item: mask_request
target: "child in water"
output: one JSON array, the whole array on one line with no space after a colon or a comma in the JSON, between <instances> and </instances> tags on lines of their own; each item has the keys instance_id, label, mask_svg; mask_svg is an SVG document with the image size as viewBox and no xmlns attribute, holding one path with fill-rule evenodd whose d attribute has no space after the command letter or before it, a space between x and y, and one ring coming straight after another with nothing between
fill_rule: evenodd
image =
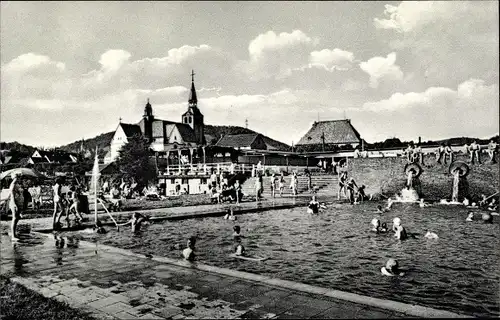
<instances>
[{"instance_id":1,"label":"child in water","mask_svg":"<svg viewBox=\"0 0 500 320\"><path fill-rule=\"evenodd\" d=\"M400 218L395 217L393 221L393 230L395 233L394 237L395 236L398 240L405 240L408 238L407 233L405 229L401 224L401 222Z\"/></svg>"},{"instance_id":2,"label":"child in water","mask_svg":"<svg viewBox=\"0 0 500 320\"><path fill-rule=\"evenodd\" d=\"M233 213L233 209L232 208L227 210L227 214L224 217L224 219L229 220L236 221L236 218Z\"/></svg>"},{"instance_id":3,"label":"child in water","mask_svg":"<svg viewBox=\"0 0 500 320\"><path fill-rule=\"evenodd\" d=\"M475 212L469 212L469 213L466 219L467 222L471 222L473 221L474 213Z\"/></svg>"},{"instance_id":4,"label":"child in water","mask_svg":"<svg viewBox=\"0 0 500 320\"><path fill-rule=\"evenodd\" d=\"M241 233L241 230L240 226L237 225L233 227L233 237L235 238L239 238L243 237Z\"/></svg>"},{"instance_id":5,"label":"child in water","mask_svg":"<svg viewBox=\"0 0 500 320\"><path fill-rule=\"evenodd\" d=\"M386 266L381 268L382 275L383 274L387 276L402 276L405 274L399 270L399 265L397 260L393 259L390 259L386 262Z\"/></svg>"},{"instance_id":6,"label":"child in water","mask_svg":"<svg viewBox=\"0 0 500 320\"><path fill-rule=\"evenodd\" d=\"M244 256L245 254L245 249L241 243L241 238L236 238L236 242L237 244L235 250L235 255L238 256Z\"/></svg>"},{"instance_id":7,"label":"child in water","mask_svg":"<svg viewBox=\"0 0 500 320\"><path fill-rule=\"evenodd\" d=\"M389 209L388 208L384 208L380 205L378 205L377 208L377 213L385 213L389 211Z\"/></svg>"},{"instance_id":8,"label":"child in water","mask_svg":"<svg viewBox=\"0 0 500 320\"><path fill-rule=\"evenodd\" d=\"M118 226L122 226L126 225L131 224L131 229L133 233L135 233L139 232L143 222L148 221L149 221L149 218L144 216L139 213L135 212L132 217L128 222L121 224L116 225Z\"/></svg>"},{"instance_id":9,"label":"child in water","mask_svg":"<svg viewBox=\"0 0 500 320\"><path fill-rule=\"evenodd\" d=\"M104 234L108 232L104 229L104 228L102 224L99 220L97 220L93 228L94 232L98 233L99 234Z\"/></svg>"},{"instance_id":10,"label":"child in water","mask_svg":"<svg viewBox=\"0 0 500 320\"><path fill-rule=\"evenodd\" d=\"M187 242L187 248L183 250L182 254L183 254L184 259L189 261L193 261L195 257L195 252L194 254L195 249L196 237L192 236Z\"/></svg>"},{"instance_id":11,"label":"child in water","mask_svg":"<svg viewBox=\"0 0 500 320\"><path fill-rule=\"evenodd\" d=\"M371 220L372 227L371 231L379 233L377 232L379 232L380 224L380 220L376 218L375 218Z\"/></svg>"}]
</instances>

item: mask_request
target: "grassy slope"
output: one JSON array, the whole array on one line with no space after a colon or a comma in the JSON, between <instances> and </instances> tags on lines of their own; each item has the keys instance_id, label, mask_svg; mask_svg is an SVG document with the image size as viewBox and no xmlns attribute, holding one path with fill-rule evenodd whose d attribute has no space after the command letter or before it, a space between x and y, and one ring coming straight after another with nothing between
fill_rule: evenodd
<instances>
[{"instance_id":1,"label":"grassy slope","mask_svg":"<svg viewBox=\"0 0 500 320\"><path fill-rule=\"evenodd\" d=\"M45 319L60 320L73 319L94 320L94 318L81 311L70 308L66 303L61 302L51 299L45 297L40 294L30 290L21 285L11 282L9 279L2 276L0 279L0 313L2 319Z\"/></svg>"}]
</instances>

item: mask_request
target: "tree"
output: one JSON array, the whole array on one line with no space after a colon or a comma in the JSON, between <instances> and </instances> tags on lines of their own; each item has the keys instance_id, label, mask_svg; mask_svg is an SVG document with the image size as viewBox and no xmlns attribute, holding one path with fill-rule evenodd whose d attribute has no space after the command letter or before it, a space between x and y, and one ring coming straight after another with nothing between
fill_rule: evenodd
<instances>
[{"instance_id":1,"label":"tree","mask_svg":"<svg viewBox=\"0 0 500 320\"><path fill-rule=\"evenodd\" d=\"M118 168L123 174L123 178L133 178L140 185L146 185L156 177L156 168L151 158L152 154L149 148L149 144L140 136L137 135L130 138L128 142L121 148L117 162Z\"/></svg>"}]
</instances>

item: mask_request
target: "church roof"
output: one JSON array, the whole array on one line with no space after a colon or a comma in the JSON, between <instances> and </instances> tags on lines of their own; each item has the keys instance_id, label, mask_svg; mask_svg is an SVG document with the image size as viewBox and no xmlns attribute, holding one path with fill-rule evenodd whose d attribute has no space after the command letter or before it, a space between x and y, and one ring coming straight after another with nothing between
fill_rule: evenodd
<instances>
[{"instance_id":1,"label":"church roof","mask_svg":"<svg viewBox=\"0 0 500 320\"><path fill-rule=\"evenodd\" d=\"M194 131L189 125L180 123L176 123L175 125L176 125L180 134L182 138L185 142L196 142L197 140Z\"/></svg>"},{"instance_id":2,"label":"church roof","mask_svg":"<svg viewBox=\"0 0 500 320\"><path fill-rule=\"evenodd\" d=\"M188 99L189 104L197 104L197 96L195 86L193 81L192 83L189 96L189 101Z\"/></svg>"},{"instance_id":3,"label":"church roof","mask_svg":"<svg viewBox=\"0 0 500 320\"><path fill-rule=\"evenodd\" d=\"M129 138L135 135L137 135L142 136L142 132L140 126L135 124L132 124L120 123L120 125L122 128L126 136Z\"/></svg>"},{"instance_id":4,"label":"church roof","mask_svg":"<svg viewBox=\"0 0 500 320\"><path fill-rule=\"evenodd\" d=\"M338 120L314 122L312 127L299 141L296 145L304 145L323 144L323 139L322 137L324 133L324 144L341 144L360 143L361 139L360 135L352 125L349 119L345 120Z\"/></svg>"},{"instance_id":5,"label":"church roof","mask_svg":"<svg viewBox=\"0 0 500 320\"><path fill-rule=\"evenodd\" d=\"M251 133L249 134L244 134L224 135L216 144L216 146L223 146L236 148L240 147L250 147L255 140L256 140L259 135L258 133Z\"/></svg>"}]
</instances>

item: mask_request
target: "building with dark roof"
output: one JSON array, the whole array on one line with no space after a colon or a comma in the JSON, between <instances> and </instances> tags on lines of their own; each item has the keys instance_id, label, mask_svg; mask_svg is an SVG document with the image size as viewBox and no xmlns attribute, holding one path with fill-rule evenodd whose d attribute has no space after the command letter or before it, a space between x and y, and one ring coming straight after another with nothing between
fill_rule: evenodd
<instances>
[{"instance_id":1,"label":"building with dark roof","mask_svg":"<svg viewBox=\"0 0 500 320\"><path fill-rule=\"evenodd\" d=\"M227 147L231 147L235 149L246 150L267 150L267 145L264 140L262 135L257 133L252 133L248 134L227 134L222 137L216 144L216 146Z\"/></svg>"},{"instance_id":2,"label":"building with dark roof","mask_svg":"<svg viewBox=\"0 0 500 320\"><path fill-rule=\"evenodd\" d=\"M168 155L172 151L184 150L189 149L191 155L198 146L202 146L206 144L206 140L204 134L204 117L197 105L198 100L194 83L194 72L192 72L192 82L188 100L188 110L181 117L181 122L168 121L155 118L152 106L148 99L144 109L144 114L141 120L136 124L128 124L120 122L111 141L110 150L105 157L105 164L114 161L118 158L121 147L133 136L143 136L150 144L150 148L158 154Z\"/></svg>"},{"instance_id":3,"label":"building with dark roof","mask_svg":"<svg viewBox=\"0 0 500 320\"><path fill-rule=\"evenodd\" d=\"M350 119L343 120L338 120L314 122L311 128L299 141L296 145L297 149L306 149L309 151L318 151L325 150L325 146L342 146L349 145L354 148L361 144L362 140L360 135L351 123Z\"/></svg>"}]
</instances>

